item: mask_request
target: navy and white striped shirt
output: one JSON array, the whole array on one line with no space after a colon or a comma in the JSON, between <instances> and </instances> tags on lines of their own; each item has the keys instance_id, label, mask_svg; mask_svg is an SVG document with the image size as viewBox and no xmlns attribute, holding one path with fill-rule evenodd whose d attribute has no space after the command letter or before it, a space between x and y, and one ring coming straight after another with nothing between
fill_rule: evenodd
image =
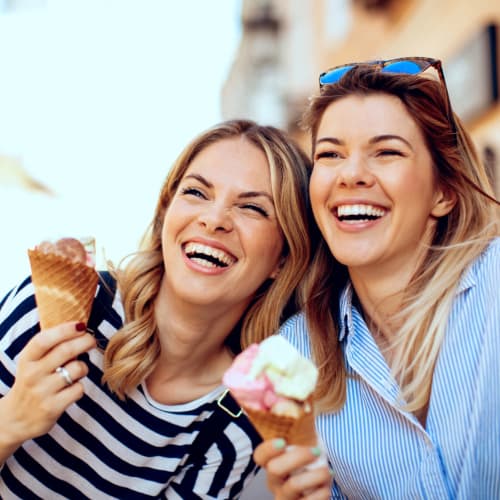
<instances>
[{"instance_id":1,"label":"navy and white striped shirt","mask_svg":"<svg viewBox=\"0 0 500 500\"><path fill-rule=\"evenodd\" d=\"M224 428L216 424L204 426L204 421L213 414L219 395L225 390L223 386L196 400L185 404L170 406L159 404L150 397L144 384L140 385L124 403L101 384L103 355L101 351L94 349L85 358L89 367L89 375L83 380L85 395L65 411L50 432L38 438L26 442L6 461L0 472L0 498L95 499L117 498L149 499L158 497L181 500L203 498L238 498L241 490L255 472L252 452L260 439L246 417L231 418ZM30 338L39 331L38 318L32 286L28 278L20 287L9 294L0 306L0 396L5 395L14 382L17 357ZM121 326L123 315L122 305L117 295L112 305L106 309L96 335L101 346ZM208 450L200 453L190 445L202 431L210 434ZM95 308L104 292L104 288L100 286L94 304Z\"/></svg>"},{"instance_id":2,"label":"navy and white striped shirt","mask_svg":"<svg viewBox=\"0 0 500 500\"><path fill-rule=\"evenodd\" d=\"M340 340L348 373L357 375L347 380L347 402L340 412L317 415L316 423L318 432L323 441L335 475L332 497L358 499L500 499L500 239L496 239L464 275L458 288L434 374L429 408L425 429L412 414L402 410L398 404L398 388L383 357L358 310L352 305L352 287L347 285L341 300ZM297 315L284 324L280 332L303 354L310 357L310 346L304 316Z\"/></svg>"}]
</instances>

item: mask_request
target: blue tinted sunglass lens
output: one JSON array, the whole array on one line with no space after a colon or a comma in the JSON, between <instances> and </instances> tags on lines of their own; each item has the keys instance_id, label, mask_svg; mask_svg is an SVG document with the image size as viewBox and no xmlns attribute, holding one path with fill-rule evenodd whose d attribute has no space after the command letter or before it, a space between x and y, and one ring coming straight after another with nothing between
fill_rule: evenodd
<instances>
[{"instance_id":1,"label":"blue tinted sunglass lens","mask_svg":"<svg viewBox=\"0 0 500 500\"><path fill-rule=\"evenodd\" d=\"M334 69L330 71L325 72L324 74L320 76L320 84L323 85L337 83L342 77L345 74L355 66L349 65Z\"/></svg>"},{"instance_id":2,"label":"blue tinted sunglass lens","mask_svg":"<svg viewBox=\"0 0 500 500\"><path fill-rule=\"evenodd\" d=\"M380 70L383 72L395 73L412 74L417 74L423 71L428 65L424 65L424 67L416 62L408 60L409 61L399 61L388 64Z\"/></svg>"}]
</instances>

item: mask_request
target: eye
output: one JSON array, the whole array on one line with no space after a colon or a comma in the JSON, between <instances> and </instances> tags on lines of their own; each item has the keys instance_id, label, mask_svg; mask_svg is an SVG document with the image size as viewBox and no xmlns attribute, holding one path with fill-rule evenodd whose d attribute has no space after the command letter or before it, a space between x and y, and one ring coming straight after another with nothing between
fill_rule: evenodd
<instances>
[{"instance_id":1,"label":"eye","mask_svg":"<svg viewBox=\"0 0 500 500\"><path fill-rule=\"evenodd\" d=\"M322 159L336 159L341 158L341 156L337 151L329 150L327 151L321 151L316 153L314 159L316 161Z\"/></svg>"},{"instance_id":2,"label":"eye","mask_svg":"<svg viewBox=\"0 0 500 500\"><path fill-rule=\"evenodd\" d=\"M381 149L383 150L379 150L377 153L378 156L406 156L400 150L392 149Z\"/></svg>"},{"instance_id":3,"label":"eye","mask_svg":"<svg viewBox=\"0 0 500 500\"><path fill-rule=\"evenodd\" d=\"M258 205L250 203L248 203L240 206L242 209L249 210L253 211L262 215L265 217L269 216L268 212L262 207Z\"/></svg>"},{"instance_id":4,"label":"eye","mask_svg":"<svg viewBox=\"0 0 500 500\"><path fill-rule=\"evenodd\" d=\"M206 199L205 195L200 189L192 187L186 187L181 189L181 195L186 195Z\"/></svg>"}]
</instances>

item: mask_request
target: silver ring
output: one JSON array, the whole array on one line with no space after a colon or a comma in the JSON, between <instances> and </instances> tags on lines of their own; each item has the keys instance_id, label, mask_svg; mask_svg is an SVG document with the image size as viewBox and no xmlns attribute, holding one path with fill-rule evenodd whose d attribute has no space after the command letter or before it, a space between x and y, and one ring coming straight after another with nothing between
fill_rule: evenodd
<instances>
[{"instance_id":1,"label":"silver ring","mask_svg":"<svg viewBox=\"0 0 500 500\"><path fill-rule=\"evenodd\" d=\"M59 374L60 374L68 386L72 385L73 383L73 381L68 371L65 367L60 366L54 371Z\"/></svg>"}]
</instances>

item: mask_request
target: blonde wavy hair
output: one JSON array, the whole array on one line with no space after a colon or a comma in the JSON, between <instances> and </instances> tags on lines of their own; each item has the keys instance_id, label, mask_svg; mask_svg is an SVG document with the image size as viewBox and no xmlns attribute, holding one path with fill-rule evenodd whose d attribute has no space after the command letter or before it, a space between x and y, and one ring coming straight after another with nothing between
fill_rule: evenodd
<instances>
[{"instance_id":1,"label":"blonde wavy hair","mask_svg":"<svg viewBox=\"0 0 500 500\"><path fill-rule=\"evenodd\" d=\"M157 327L154 315L154 305L164 273L168 272L163 263L161 233L164 217L181 179L194 158L210 145L223 140L242 136L265 154L270 168L271 187L277 218L285 240L281 272L274 280L268 280L262 285L237 326L225 341L235 352L274 333L285 319L297 310L294 292L310 261L308 183L310 171L310 161L301 149L283 132L271 126L261 126L249 120L234 120L221 123L199 135L182 151L169 172L161 190L153 219L141 242L140 250L124 263L115 273L125 312L125 325L110 338L104 354L104 372L103 381L122 399L152 372L160 355L160 345L156 332Z\"/></svg>"},{"instance_id":2,"label":"blonde wavy hair","mask_svg":"<svg viewBox=\"0 0 500 500\"><path fill-rule=\"evenodd\" d=\"M422 263L413 276L405 289L402 307L390 320L390 325L398 330L389 348L394 354L392 369L400 384L407 410L416 412L425 408L429 400L434 368L445 333L448 318L457 287L463 273L499 233L499 204L494 197L492 187L470 137L457 116L449 109L445 88L441 83L423 76L383 73L368 65L361 65L349 71L337 84L326 85L311 100L302 122L311 134L313 149L323 114L330 104L349 95L365 95L381 93L398 97L421 130L433 159L434 174L441 187L456 196L456 204L448 215L439 219L432 242ZM317 392L321 408L334 411L343 407L346 395L346 374L338 338L337 324L339 296L349 278L347 268L334 259L325 242L320 241L316 250L311 269L300 288L309 326L314 357L320 368L319 384Z\"/></svg>"}]
</instances>

